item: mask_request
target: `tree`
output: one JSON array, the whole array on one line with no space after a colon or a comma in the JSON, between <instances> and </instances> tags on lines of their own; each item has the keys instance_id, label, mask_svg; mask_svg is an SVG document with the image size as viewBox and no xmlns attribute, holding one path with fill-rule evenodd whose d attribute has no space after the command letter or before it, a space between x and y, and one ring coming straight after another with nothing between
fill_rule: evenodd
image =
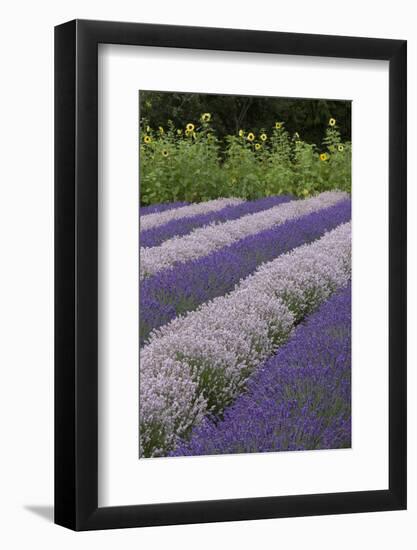
<instances>
[{"instance_id":1,"label":"tree","mask_svg":"<svg viewBox=\"0 0 417 550\"><path fill-rule=\"evenodd\" d=\"M149 91L140 91L140 118L153 128L164 127L170 119L177 128L184 128L188 122L197 123L202 113L209 112L212 116L211 123L220 140L229 134L237 134L240 129L257 133L263 130L268 131L277 121L285 123L285 127L291 134L298 132L303 140L309 143L321 144L330 117L335 118L343 141L351 141L351 102L339 100L268 97L169 92Z\"/></svg>"}]
</instances>

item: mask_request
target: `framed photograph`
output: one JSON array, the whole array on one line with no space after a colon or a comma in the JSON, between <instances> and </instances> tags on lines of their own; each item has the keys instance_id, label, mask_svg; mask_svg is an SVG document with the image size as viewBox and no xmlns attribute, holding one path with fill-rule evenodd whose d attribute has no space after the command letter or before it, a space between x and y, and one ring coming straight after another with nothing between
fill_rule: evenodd
<instances>
[{"instance_id":1,"label":"framed photograph","mask_svg":"<svg viewBox=\"0 0 417 550\"><path fill-rule=\"evenodd\" d=\"M406 41L395 40L77 20L57 26L55 32L55 523L76 530L86 530L406 509Z\"/></svg>"}]
</instances>

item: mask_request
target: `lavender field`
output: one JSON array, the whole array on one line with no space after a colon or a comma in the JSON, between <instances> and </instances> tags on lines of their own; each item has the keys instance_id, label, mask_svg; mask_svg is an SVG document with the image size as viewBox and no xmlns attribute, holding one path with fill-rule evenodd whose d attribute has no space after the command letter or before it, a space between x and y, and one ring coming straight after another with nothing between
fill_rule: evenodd
<instances>
[{"instance_id":1,"label":"lavender field","mask_svg":"<svg viewBox=\"0 0 417 550\"><path fill-rule=\"evenodd\" d=\"M145 206L140 208L140 313L139 422L140 458L347 448L351 446L351 197L346 191L330 190L301 198L292 194L278 194L253 200L230 196L197 202L176 202Z\"/></svg>"}]
</instances>

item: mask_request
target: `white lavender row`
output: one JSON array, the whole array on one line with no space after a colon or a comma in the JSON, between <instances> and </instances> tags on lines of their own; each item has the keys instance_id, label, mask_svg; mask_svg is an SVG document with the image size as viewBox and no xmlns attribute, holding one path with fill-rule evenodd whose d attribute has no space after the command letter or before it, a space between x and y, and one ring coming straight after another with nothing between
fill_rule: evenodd
<instances>
[{"instance_id":1,"label":"white lavender row","mask_svg":"<svg viewBox=\"0 0 417 550\"><path fill-rule=\"evenodd\" d=\"M334 292L348 283L351 272L350 264L351 228L349 223L340 226L310 245L304 245L262 266L228 295L216 298L183 317L179 317L152 333L149 342L142 350L140 358L140 447L141 457L162 456L174 449L180 438L187 439L193 428L201 422L206 414L220 414L241 392L249 375L287 339L296 321L310 312Z\"/></svg>"},{"instance_id":2,"label":"white lavender row","mask_svg":"<svg viewBox=\"0 0 417 550\"><path fill-rule=\"evenodd\" d=\"M187 218L205 213L217 211L227 206L239 204L245 201L243 199L230 197L232 198L221 198L205 202L197 203L172 209L145 215L140 222L140 230L143 231L166 223L174 219Z\"/></svg>"},{"instance_id":3,"label":"white lavender row","mask_svg":"<svg viewBox=\"0 0 417 550\"><path fill-rule=\"evenodd\" d=\"M261 231L330 206L348 197L346 193L336 191L334 192L326 192L309 199L292 201L255 214L249 214L238 219L218 224L214 224L196 229L189 234L181 237L174 237L166 241L159 246L148 248L140 248L140 275L141 279L178 264L205 256L209 253L229 245L243 238Z\"/></svg>"}]
</instances>

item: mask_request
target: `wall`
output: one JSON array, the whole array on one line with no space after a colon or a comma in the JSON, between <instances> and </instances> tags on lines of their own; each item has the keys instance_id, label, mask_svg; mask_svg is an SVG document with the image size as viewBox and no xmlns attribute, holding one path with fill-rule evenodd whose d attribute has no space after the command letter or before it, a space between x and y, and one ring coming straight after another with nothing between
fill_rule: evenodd
<instances>
[{"instance_id":1,"label":"wall","mask_svg":"<svg viewBox=\"0 0 417 550\"><path fill-rule=\"evenodd\" d=\"M2 244L0 298L2 344L0 348L3 380L0 386L1 429L0 510L3 525L0 536L4 548L89 548L93 545L102 548L188 548L237 547L242 548L288 546L292 548L348 549L370 545L380 550L393 547L413 548L417 538L415 524L417 520L416 463L417 454L416 421L416 288L412 286L409 292L410 345L409 350L409 510L405 512L262 521L226 524L171 527L75 534L51 524L53 453L53 377L53 192L53 26L75 17L160 23L246 28L300 32L409 39L409 152L416 151L416 80L417 42L413 4L405 0L368 2L354 0L342 3L331 1L264 2L211 0L205 3L157 0L149 3L124 0L17 1L3 5L0 39L2 56L1 113L1 186L0 217ZM414 153L409 156L409 251L409 279L416 281L416 162Z\"/></svg>"}]
</instances>

